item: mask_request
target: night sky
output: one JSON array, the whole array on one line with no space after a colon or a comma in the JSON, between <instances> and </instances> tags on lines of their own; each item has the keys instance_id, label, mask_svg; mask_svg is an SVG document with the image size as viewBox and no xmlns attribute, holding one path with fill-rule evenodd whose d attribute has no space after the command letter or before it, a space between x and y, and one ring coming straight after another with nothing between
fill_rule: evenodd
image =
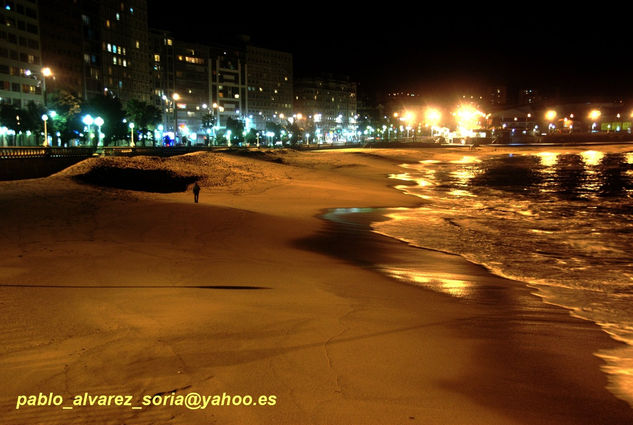
<instances>
[{"instance_id":1,"label":"night sky","mask_svg":"<svg viewBox=\"0 0 633 425\"><path fill-rule=\"evenodd\" d=\"M514 9L506 14L492 14L494 5L455 16L448 10L431 9L426 15L406 3L360 11L361 6L317 2L289 5L269 3L261 9L218 7L211 3L180 0L178 9L162 7L161 1L149 0L150 26L173 30L180 38L202 42L215 40L221 34L248 34L255 45L288 51L294 54L295 75L330 72L348 75L369 92L415 91L429 96L454 93L496 85L538 88L545 92L557 91L564 96L618 96L625 99L633 98L633 70L629 64L633 49L629 11L605 6L605 10L591 9L579 14L572 2L566 10L558 10L549 6L526 3L524 12ZM203 4L209 4L209 12L200 11Z\"/></svg>"}]
</instances>

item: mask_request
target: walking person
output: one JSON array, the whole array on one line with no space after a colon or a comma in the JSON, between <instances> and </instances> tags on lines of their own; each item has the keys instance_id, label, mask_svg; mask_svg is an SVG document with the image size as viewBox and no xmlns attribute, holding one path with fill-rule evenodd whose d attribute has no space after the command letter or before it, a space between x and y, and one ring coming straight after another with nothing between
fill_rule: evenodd
<instances>
[{"instance_id":1,"label":"walking person","mask_svg":"<svg viewBox=\"0 0 633 425\"><path fill-rule=\"evenodd\" d=\"M196 203L198 203L199 195L200 191L200 187L196 182L193 187L194 201Z\"/></svg>"}]
</instances>

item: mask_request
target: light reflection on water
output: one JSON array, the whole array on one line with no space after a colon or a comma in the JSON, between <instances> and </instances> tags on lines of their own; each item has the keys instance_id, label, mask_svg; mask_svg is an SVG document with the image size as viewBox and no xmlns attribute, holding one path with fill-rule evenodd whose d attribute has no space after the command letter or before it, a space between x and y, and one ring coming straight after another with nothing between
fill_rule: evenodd
<instances>
[{"instance_id":1,"label":"light reflection on water","mask_svg":"<svg viewBox=\"0 0 633 425\"><path fill-rule=\"evenodd\" d=\"M401 190L427 200L423 208L399 209L388 216L393 220L374 224L374 230L419 246L459 254L471 261L484 265L497 274L533 284L547 301L569 308L577 316L594 321L615 338L629 344L628 348L598 354L609 362L604 371L611 373L611 390L633 404L633 276L633 152L618 153L589 150L573 153L549 150L543 152L449 157L440 161L435 159L408 165L406 180L416 184L396 186ZM458 297L469 297L469 280L446 276L432 276L409 270L386 268L386 272L398 278Z\"/></svg>"},{"instance_id":2,"label":"light reflection on water","mask_svg":"<svg viewBox=\"0 0 633 425\"><path fill-rule=\"evenodd\" d=\"M391 267L384 267L383 271L387 274L399 280L415 284L460 298L465 298L469 296L472 290L472 283L466 280L455 279L454 275L438 273L423 272L407 269L399 269Z\"/></svg>"}]
</instances>

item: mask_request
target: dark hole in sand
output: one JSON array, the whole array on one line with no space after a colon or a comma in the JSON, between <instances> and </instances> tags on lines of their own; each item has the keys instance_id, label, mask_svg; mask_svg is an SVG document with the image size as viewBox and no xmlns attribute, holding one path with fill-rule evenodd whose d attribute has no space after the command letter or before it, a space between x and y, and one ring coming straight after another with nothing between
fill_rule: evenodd
<instances>
[{"instance_id":1,"label":"dark hole in sand","mask_svg":"<svg viewBox=\"0 0 633 425\"><path fill-rule=\"evenodd\" d=\"M123 168L107 166L100 166L94 168L87 173L76 177L81 181L96 185L131 190L162 193L181 192L186 191L188 186L200 178L196 176L180 176L168 170L148 170L129 168Z\"/></svg>"},{"instance_id":2,"label":"dark hole in sand","mask_svg":"<svg viewBox=\"0 0 633 425\"><path fill-rule=\"evenodd\" d=\"M281 164L285 163L284 159L276 155L282 154L286 154L286 151L282 150L272 153L265 151L253 151L241 149L232 149L227 151L227 153L238 156L242 156L256 159L266 161L273 162Z\"/></svg>"}]
</instances>

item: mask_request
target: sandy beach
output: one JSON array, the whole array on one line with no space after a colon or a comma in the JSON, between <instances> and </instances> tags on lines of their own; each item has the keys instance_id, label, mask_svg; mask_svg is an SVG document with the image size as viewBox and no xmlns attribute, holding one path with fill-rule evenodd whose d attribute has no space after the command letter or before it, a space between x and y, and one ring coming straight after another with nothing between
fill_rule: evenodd
<instances>
[{"instance_id":1,"label":"sandy beach","mask_svg":"<svg viewBox=\"0 0 633 425\"><path fill-rule=\"evenodd\" d=\"M425 158L425 150L278 152L262 154L196 153L170 159L126 158L85 161L46 179L0 182L0 424L633 424L633 409L606 389L607 379L594 352L619 345L595 324L572 317L567 310L546 304L523 283L497 277L458 256L413 247L369 232L369 221L382 219L370 213L347 224L321 218L332 208L419 206L421 200L390 187L396 183L386 176L398 172L398 164ZM195 204L191 192L156 193L95 186L74 178L97 166L170 169L201 182L200 203ZM438 274L469 280L474 288L472 296L460 299L403 283L382 273L376 265L384 263L412 263ZM133 396L131 406L75 406L64 410L62 406L16 406L19 397L53 393L69 408L76 394ZM210 406L200 410L169 404L180 395L250 395L255 401L264 395L268 405ZM142 396L173 396L164 406L141 405Z\"/></svg>"}]
</instances>

